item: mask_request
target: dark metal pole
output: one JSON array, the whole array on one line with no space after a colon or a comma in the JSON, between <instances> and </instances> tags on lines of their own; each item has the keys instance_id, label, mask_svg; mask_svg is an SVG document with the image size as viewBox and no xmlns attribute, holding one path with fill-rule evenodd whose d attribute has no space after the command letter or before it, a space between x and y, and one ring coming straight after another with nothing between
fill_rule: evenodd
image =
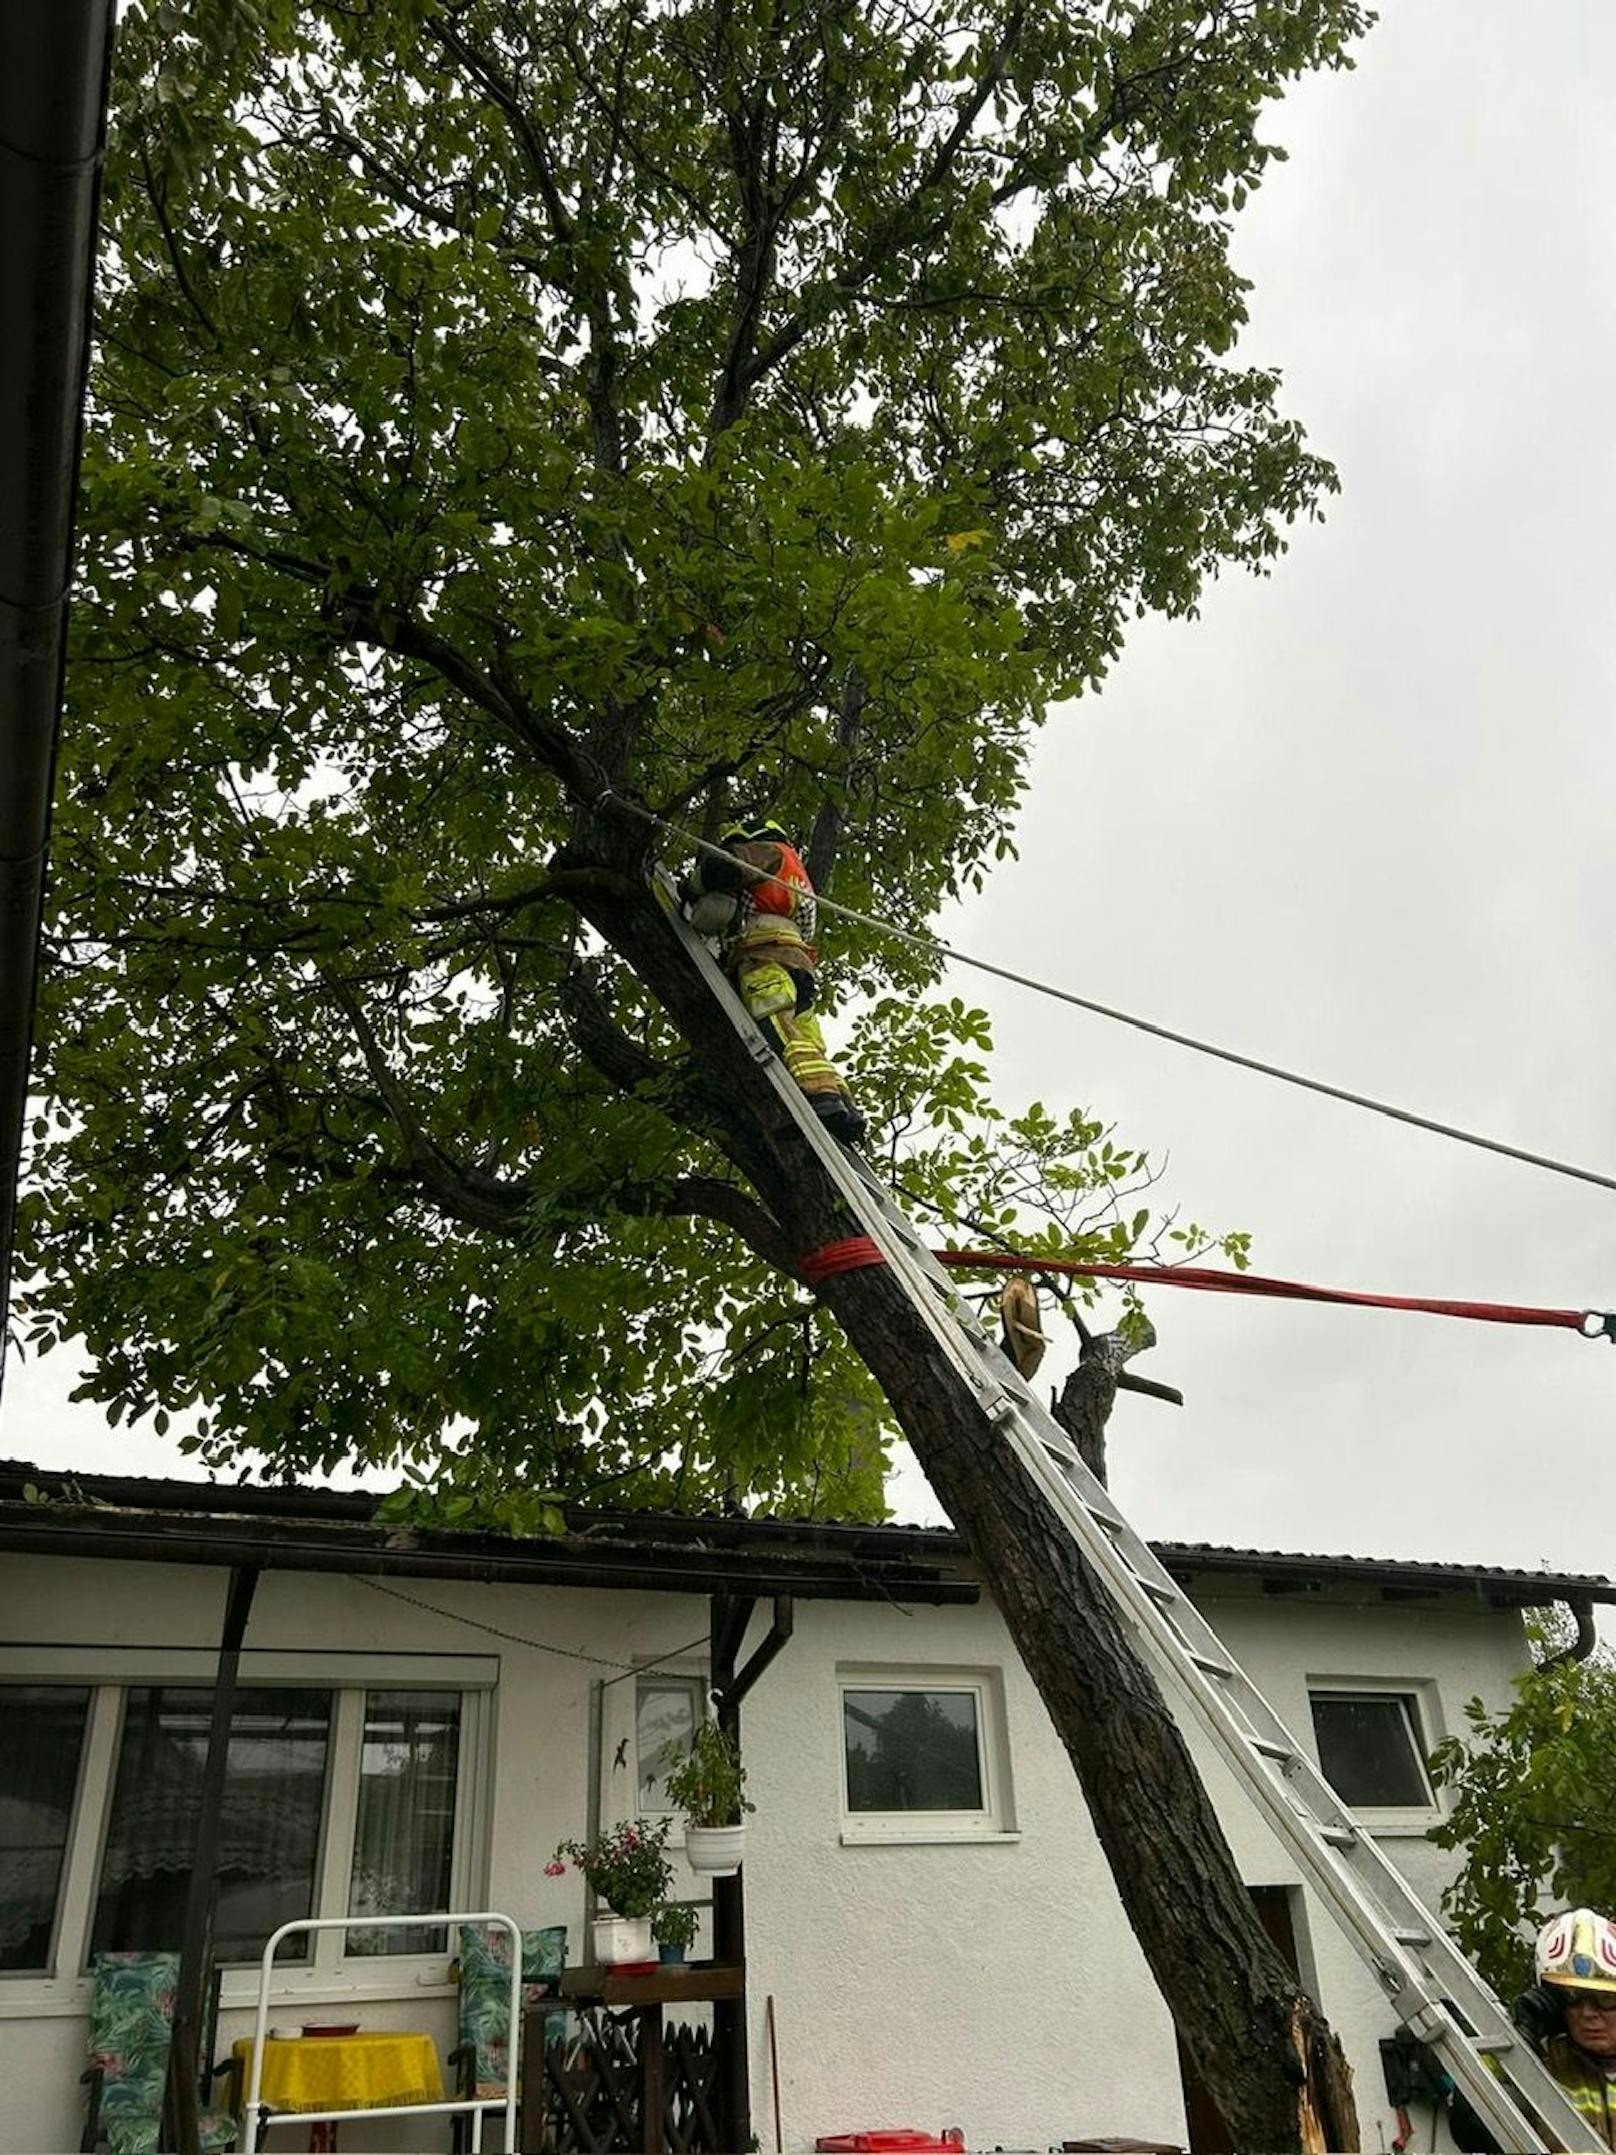
<instances>
[{"instance_id":1,"label":"dark metal pole","mask_svg":"<svg viewBox=\"0 0 1616 2155\"><path fill-rule=\"evenodd\" d=\"M256 1568L239 1567L231 1570L217 1666L192 1870L187 1895L169 2065L168 2091L175 2146L181 2155L200 2155L198 2078L216 1896L220 1821L242 1642L259 1574Z\"/></svg>"},{"instance_id":2,"label":"dark metal pole","mask_svg":"<svg viewBox=\"0 0 1616 2155\"><path fill-rule=\"evenodd\" d=\"M714 2034L721 2061L722 2117L726 2128L725 2147L746 2150L751 2141L747 2000L742 1998L714 2002ZM739 1700L732 1696L737 1658L753 1603L751 1598L714 1594L710 1606L710 1682L716 1696L719 1727L739 1742ZM714 1959L723 1965L745 1962L745 1918L743 1876L713 1879Z\"/></svg>"}]
</instances>

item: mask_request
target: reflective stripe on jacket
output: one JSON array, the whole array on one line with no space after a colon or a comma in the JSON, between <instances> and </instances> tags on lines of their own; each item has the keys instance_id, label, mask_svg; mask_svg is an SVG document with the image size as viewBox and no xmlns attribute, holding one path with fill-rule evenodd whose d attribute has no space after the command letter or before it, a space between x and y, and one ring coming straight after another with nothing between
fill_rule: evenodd
<instances>
[{"instance_id":1,"label":"reflective stripe on jacket","mask_svg":"<svg viewBox=\"0 0 1616 2155\"><path fill-rule=\"evenodd\" d=\"M1565 2034L1549 2037L1543 2052L1545 2064L1580 2117L1588 2122L1605 2146L1616 2151L1616 2084L1599 2063L1588 2058Z\"/></svg>"}]
</instances>

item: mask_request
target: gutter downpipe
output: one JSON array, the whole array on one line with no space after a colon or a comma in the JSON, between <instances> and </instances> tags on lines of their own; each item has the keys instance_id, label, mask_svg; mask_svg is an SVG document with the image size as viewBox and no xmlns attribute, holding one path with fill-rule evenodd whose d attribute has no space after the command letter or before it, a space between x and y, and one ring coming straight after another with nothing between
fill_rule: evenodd
<instances>
[{"instance_id":1,"label":"gutter downpipe","mask_svg":"<svg viewBox=\"0 0 1616 2155\"><path fill-rule=\"evenodd\" d=\"M1572 1642L1539 1664L1539 1671L1549 1670L1569 1663L1585 1661L1598 1643L1593 1606L1589 1599L1567 1600L1566 1605L1577 1623L1576 1635Z\"/></svg>"},{"instance_id":2,"label":"gutter downpipe","mask_svg":"<svg viewBox=\"0 0 1616 2155\"><path fill-rule=\"evenodd\" d=\"M90 345L94 266L113 26L113 0L7 0L0 8L0 291L6 298L9 329L0 342L0 1378L3 1382L23 1124L26 1111L53 783L64 684L67 608Z\"/></svg>"}]
</instances>

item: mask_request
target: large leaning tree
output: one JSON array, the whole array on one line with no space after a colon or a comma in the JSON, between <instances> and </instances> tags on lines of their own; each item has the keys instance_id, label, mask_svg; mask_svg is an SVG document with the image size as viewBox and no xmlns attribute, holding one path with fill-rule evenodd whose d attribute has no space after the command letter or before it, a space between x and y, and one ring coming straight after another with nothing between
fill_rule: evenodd
<instances>
[{"instance_id":1,"label":"large leaning tree","mask_svg":"<svg viewBox=\"0 0 1616 2155\"><path fill-rule=\"evenodd\" d=\"M1244 315L1229 222L1267 165L1258 111L1304 70L1339 65L1367 17L1354 0L133 0L120 33L70 714L65 732L25 1322L35 1342L87 1341L94 1399L182 1425L210 1464L256 1453L287 1472L354 1458L415 1466L447 1515L534 1529L566 1501L775 1501L872 1512L894 1422L976 1554L1073 1760L1134 1927L1190 2050L1240 2146L1355 2145L1346 2075L1327 2029L1262 1936L1172 1720L1095 1582L881 1268L802 1288L800 1258L853 1230L826 1176L673 942L646 873L679 846L646 817L709 833L734 809L768 805L808 837L813 872L836 899L914 931L1004 856L1041 716L1103 677L1133 613L1186 613L1222 564L1262 567L1333 480L1275 408L1276 378L1230 356ZM945 1218L1124 1251L1152 1229L1124 1196L1142 1167L1090 1121L996 1111L984 1091L981 1019L936 994L937 966L910 945L828 927L826 982L859 1013L831 1026L893 1172ZM1088 885L1075 803L1071 859L1043 900L1100 930L1108 894Z\"/></svg>"}]
</instances>

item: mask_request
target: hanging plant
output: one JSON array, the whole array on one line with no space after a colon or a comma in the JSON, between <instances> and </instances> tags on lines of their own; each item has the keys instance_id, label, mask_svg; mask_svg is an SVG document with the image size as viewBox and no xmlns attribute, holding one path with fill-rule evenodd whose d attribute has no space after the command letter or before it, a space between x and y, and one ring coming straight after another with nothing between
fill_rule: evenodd
<instances>
[{"instance_id":1,"label":"hanging plant","mask_svg":"<svg viewBox=\"0 0 1616 2155\"><path fill-rule=\"evenodd\" d=\"M690 1825L700 1828L728 1827L743 1824L744 1816L757 1808L744 1794L746 1772L736 1742L715 1720L703 1720L697 1727L690 1750L681 1757L674 1746L667 1747L664 1783L669 1798L684 1813Z\"/></svg>"}]
</instances>

